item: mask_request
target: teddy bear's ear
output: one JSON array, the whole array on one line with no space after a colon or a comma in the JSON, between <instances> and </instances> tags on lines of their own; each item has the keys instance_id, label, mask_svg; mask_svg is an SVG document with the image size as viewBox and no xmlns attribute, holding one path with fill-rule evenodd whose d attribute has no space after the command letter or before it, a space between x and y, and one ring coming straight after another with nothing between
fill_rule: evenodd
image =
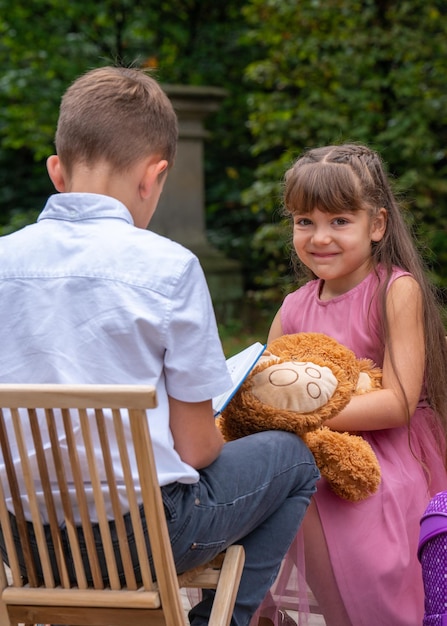
<instances>
[{"instance_id":1,"label":"teddy bear's ear","mask_svg":"<svg viewBox=\"0 0 447 626\"><path fill-rule=\"evenodd\" d=\"M266 349L258 360L256 365L256 369L259 369L259 366L268 363L272 364L281 361L280 357L277 356L272 353L268 350Z\"/></svg>"},{"instance_id":2,"label":"teddy bear's ear","mask_svg":"<svg viewBox=\"0 0 447 626\"><path fill-rule=\"evenodd\" d=\"M365 393L372 390L372 382L370 377L367 372L362 371L359 373L359 377L355 392L357 394Z\"/></svg>"}]
</instances>

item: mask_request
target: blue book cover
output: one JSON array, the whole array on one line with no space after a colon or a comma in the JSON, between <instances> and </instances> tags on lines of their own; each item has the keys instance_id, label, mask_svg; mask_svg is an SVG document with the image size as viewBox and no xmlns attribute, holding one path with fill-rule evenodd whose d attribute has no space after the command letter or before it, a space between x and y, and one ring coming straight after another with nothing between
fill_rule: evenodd
<instances>
[{"instance_id":1,"label":"blue book cover","mask_svg":"<svg viewBox=\"0 0 447 626\"><path fill-rule=\"evenodd\" d=\"M227 366L233 382L232 387L227 391L214 398L212 402L215 418L224 410L249 374L256 364L267 346L259 342L256 342L235 355L227 359Z\"/></svg>"}]
</instances>

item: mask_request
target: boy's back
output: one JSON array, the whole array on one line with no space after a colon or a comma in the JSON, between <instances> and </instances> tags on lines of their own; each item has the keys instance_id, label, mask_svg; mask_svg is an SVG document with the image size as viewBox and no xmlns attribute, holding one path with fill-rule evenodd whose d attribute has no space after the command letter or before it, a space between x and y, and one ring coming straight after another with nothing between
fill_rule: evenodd
<instances>
[{"instance_id":1,"label":"boy's back","mask_svg":"<svg viewBox=\"0 0 447 626\"><path fill-rule=\"evenodd\" d=\"M182 352L195 362L195 370L205 377L213 371L213 363L222 363L221 346L217 352L213 342L204 350L188 331L188 323L201 332L205 344L208 332L215 333L214 314L208 292L204 288L203 272L196 257L183 247L147 230L135 228L129 213L122 203L107 196L92 194L60 194L51 196L37 223L7 237L0 238L0 318L4 320L0 331L3 349L0 354L0 381L17 382L26 375L28 382L115 383L158 384L162 368L167 368L175 345L178 359L177 369L181 369ZM188 378L189 364L172 385L178 396L181 389L190 401L195 401L193 381ZM183 307L181 335L175 316L176 305ZM11 354L24 360L19 369ZM41 351L48 350L48 359Z\"/></svg>"}]
</instances>

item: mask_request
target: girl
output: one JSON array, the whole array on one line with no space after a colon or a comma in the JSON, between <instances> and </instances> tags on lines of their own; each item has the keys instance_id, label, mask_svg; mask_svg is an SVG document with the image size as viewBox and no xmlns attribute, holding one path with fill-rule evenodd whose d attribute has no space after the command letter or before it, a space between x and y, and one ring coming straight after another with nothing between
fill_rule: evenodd
<instances>
[{"instance_id":1,"label":"girl","mask_svg":"<svg viewBox=\"0 0 447 626\"><path fill-rule=\"evenodd\" d=\"M378 493L361 502L351 503L334 496L322 478L304 520L303 529L307 581L317 599L328 626L415 626L422 623L424 608L423 586L417 551L420 519L432 494L447 488L447 474L445 468L447 405L447 352L443 326L434 296L378 154L364 146L348 144L310 150L299 159L285 175L285 210L293 222L293 244L298 258L314 279L286 297L271 326L268 342L283 334L312 331L326 333L353 350L358 357L370 358L383 369L383 389L353 398L346 408L326 424L333 430L360 433L372 446L381 464L382 480ZM295 560L291 549L287 558Z\"/></svg>"}]
</instances>

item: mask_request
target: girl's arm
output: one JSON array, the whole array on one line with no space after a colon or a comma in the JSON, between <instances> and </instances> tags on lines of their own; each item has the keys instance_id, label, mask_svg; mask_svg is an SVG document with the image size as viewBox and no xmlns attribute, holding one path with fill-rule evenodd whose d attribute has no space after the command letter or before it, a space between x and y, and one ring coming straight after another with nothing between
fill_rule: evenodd
<instances>
[{"instance_id":1,"label":"girl's arm","mask_svg":"<svg viewBox=\"0 0 447 626\"><path fill-rule=\"evenodd\" d=\"M283 335L281 320L280 315L282 309L279 309L276 314L271 325L270 330L268 336L267 343L269 343L275 339Z\"/></svg>"},{"instance_id":2,"label":"girl's arm","mask_svg":"<svg viewBox=\"0 0 447 626\"><path fill-rule=\"evenodd\" d=\"M393 282L387 295L386 312L389 329L389 336L385 351L383 367L383 389L353 397L349 404L335 417L324 423L332 429L340 431L373 430L403 426L415 411L421 392L424 374L425 350L422 297L417 283L411 276L403 276ZM394 360L394 369L392 365L392 355Z\"/></svg>"}]
</instances>

